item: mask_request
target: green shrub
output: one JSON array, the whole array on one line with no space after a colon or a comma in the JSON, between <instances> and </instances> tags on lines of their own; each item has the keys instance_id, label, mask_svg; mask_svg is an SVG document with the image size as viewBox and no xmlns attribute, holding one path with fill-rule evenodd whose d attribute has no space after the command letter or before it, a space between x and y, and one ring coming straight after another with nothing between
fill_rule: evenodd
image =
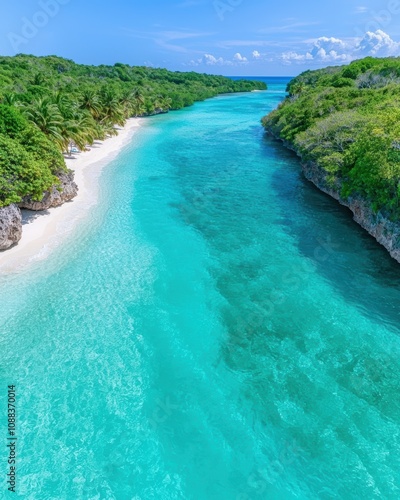
<instances>
[{"instance_id":1,"label":"green shrub","mask_svg":"<svg viewBox=\"0 0 400 500\"><path fill-rule=\"evenodd\" d=\"M43 197L43 192L50 188L56 180L49 169L36 161L32 155L28 153L20 143L13 139L0 134L0 206L6 206L12 203L18 203L24 195L30 195L35 199L39 200Z\"/></svg>"},{"instance_id":2,"label":"green shrub","mask_svg":"<svg viewBox=\"0 0 400 500\"><path fill-rule=\"evenodd\" d=\"M400 72L400 59L375 59L370 57L363 60L353 62L348 66L305 72L291 82L287 89L302 89L301 93L294 98L289 97L273 112L264 118L262 122L266 129L287 142L297 150L304 160L314 162L326 171L328 180L333 183L339 180L342 187L342 196L346 197L360 195L369 200L373 208L389 214L392 219L396 220L400 219L400 88L396 81Z\"/></svg>"}]
</instances>

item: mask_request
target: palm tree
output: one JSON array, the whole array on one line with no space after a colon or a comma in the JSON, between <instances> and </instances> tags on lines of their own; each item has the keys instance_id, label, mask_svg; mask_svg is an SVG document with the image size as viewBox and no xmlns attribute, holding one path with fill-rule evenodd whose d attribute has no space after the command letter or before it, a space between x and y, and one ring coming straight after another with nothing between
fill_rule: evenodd
<instances>
[{"instance_id":1,"label":"palm tree","mask_svg":"<svg viewBox=\"0 0 400 500\"><path fill-rule=\"evenodd\" d=\"M134 111L135 107L135 100L134 93L130 90L125 90L122 94L119 99L119 101L122 106L124 110L124 113L126 118L130 118L132 115Z\"/></svg>"},{"instance_id":2,"label":"palm tree","mask_svg":"<svg viewBox=\"0 0 400 500\"><path fill-rule=\"evenodd\" d=\"M41 86L44 82L45 84L45 78L42 73L36 73L33 77L31 81L31 84L37 86Z\"/></svg>"},{"instance_id":3,"label":"palm tree","mask_svg":"<svg viewBox=\"0 0 400 500\"><path fill-rule=\"evenodd\" d=\"M145 105L145 111L147 115L153 115L156 109L156 102L151 99L147 99Z\"/></svg>"},{"instance_id":4,"label":"palm tree","mask_svg":"<svg viewBox=\"0 0 400 500\"><path fill-rule=\"evenodd\" d=\"M63 139L60 145L61 145L63 151L67 151L74 143L82 152L86 147L88 145L92 145L97 136L96 123L90 114L78 113L70 119L64 120L60 128L60 134Z\"/></svg>"},{"instance_id":5,"label":"palm tree","mask_svg":"<svg viewBox=\"0 0 400 500\"><path fill-rule=\"evenodd\" d=\"M57 105L52 102L49 98L41 98L34 100L31 104L23 106L23 111L27 119L36 125L41 131L61 145L63 141L63 138L60 132L63 121L63 118Z\"/></svg>"},{"instance_id":6,"label":"palm tree","mask_svg":"<svg viewBox=\"0 0 400 500\"><path fill-rule=\"evenodd\" d=\"M79 105L80 109L89 111L91 115L92 115L94 119L98 119L101 113L101 108L100 99L96 91L89 89L85 89L81 94L79 101Z\"/></svg>"},{"instance_id":7,"label":"palm tree","mask_svg":"<svg viewBox=\"0 0 400 500\"><path fill-rule=\"evenodd\" d=\"M104 140L107 138L107 131L105 126L98 122L95 122L94 131L95 135L95 139L103 141Z\"/></svg>"},{"instance_id":8,"label":"palm tree","mask_svg":"<svg viewBox=\"0 0 400 500\"><path fill-rule=\"evenodd\" d=\"M1 103L10 106L14 106L16 105L18 101L18 97L16 93L12 92L7 92L3 97Z\"/></svg>"},{"instance_id":9,"label":"palm tree","mask_svg":"<svg viewBox=\"0 0 400 500\"><path fill-rule=\"evenodd\" d=\"M100 102L101 108L100 119L101 123L109 123L113 125L116 124L122 126L125 124L126 118L125 120L124 110L117 97L116 93L112 90L104 87L100 94Z\"/></svg>"},{"instance_id":10,"label":"palm tree","mask_svg":"<svg viewBox=\"0 0 400 500\"><path fill-rule=\"evenodd\" d=\"M165 111L169 111L171 109L172 105L172 99L169 97L162 97L162 102L161 100L162 105L162 109Z\"/></svg>"},{"instance_id":11,"label":"palm tree","mask_svg":"<svg viewBox=\"0 0 400 500\"><path fill-rule=\"evenodd\" d=\"M139 103L140 102L135 101L133 108L133 113L135 117L141 116L145 113L145 109L144 105Z\"/></svg>"},{"instance_id":12,"label":"palm tree","mask_svg":"<svg viewBox=\"0 0 400 500\"><path fill-rule=\"evenodd\" d=\"M306 88L306 86L304 82L300 81L298 82L297 82L292 86L290 88L290 95L293 96L298 96L302 94Z\"/></svg>"},{"instance_id":13,"label":"palm tree","mask_svg":"<svg viewBox=\"0 0 400 500\"><path fill-rule=\"evenodd\" d=\"M62 121L59 126L59 130L62 140L56 139L62 151L67 151L73 143L81 150L85 149L87 144L93 144L96 136L95 127L95 121L89 111L80 109L78 102L72 100L64 93L60 91L53 95L53 102L57 107L62 117Z\"/></svg>"},{"instance_id":14,"label":"palm tree","mask_svg":"<svg viewBox=\"0 0 400 500\"><path fill-rule=\"evenodd\" d=\"M133 93L133 96L135 100L138 104L143 105L145 104L145 99L143 95L138 88L136 88Z\"/></svg>"},{"instance_id":15,"label":"palm tree","mask_svg":"<svg viewBox=\"0 0 400 500\"><path fill-rule=\"evenodd\" d=\"M54 104L56 104L64 120L72 118L77 111L77 106L76 102L70 100L70 99L66 94L61 91L59 91L54 94L53 99Z\"/></svg>"},{"instance_id":16,"label":"palm tree","mask_svg":"<svg viewBox=\"0 0 400 500\"><path fill-rule=\"evenodd\" d=\"M159 113L163 111L162 106L162 96L155 96L157 97L153 98L153 103L154 111L158 113Z\"/></svg>"},{"instance_id":17,"label":"palm tree","mask_svg":"<svg viewBox=\"0 0 400 500\"><path fill-rule=\"evenodd\" d=\"M115 136L119 135L118 134L118 132L116 128L111 124L105 124L103 125L102 126L104 135L105 133L105 138Z\"/></svg>"},{"instance_id":18,"label":"palm tree","mask_svg":"<svg viewBox=\"0 0 400 500\"><path fill-rule=\"evenodd\" d=\"M172 101L172 99L168 97L165 97L161 95L159 95L154 101L154 107L157 113L158 112L168 112L171 107Z\"/></svg>"}]
</instances>

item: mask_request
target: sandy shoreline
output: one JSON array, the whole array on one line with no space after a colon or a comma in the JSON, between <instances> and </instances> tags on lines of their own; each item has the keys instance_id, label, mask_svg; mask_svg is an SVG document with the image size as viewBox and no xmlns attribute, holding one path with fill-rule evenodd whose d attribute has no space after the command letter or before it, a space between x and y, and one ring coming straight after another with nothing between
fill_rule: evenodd
<instances>
[{"instance_id":1,"label":"sandy shoreline","mask_svg":"<svg viewBox=\"0 0 400 500\"><path fill-rule=\"evenodd\" d=\"M45 258L71 233L76 226L78 221L87 215L91 207L97 204L99 191L99 178L102 171L107 164L116 157L122 148L129 143L134 134L139 130L141 119L131 118L127 123L124 128L119 130L119 135L102 142L96 142L89 152L79 153L66 160L67 167L75 171L75 181L79 188L78 195L71 201L59 207L40 212L35 212L23 210L23 233L19 244L8 250L0 252L0 273L14 272L32 263Z\"/></svg>"}]
</instances>

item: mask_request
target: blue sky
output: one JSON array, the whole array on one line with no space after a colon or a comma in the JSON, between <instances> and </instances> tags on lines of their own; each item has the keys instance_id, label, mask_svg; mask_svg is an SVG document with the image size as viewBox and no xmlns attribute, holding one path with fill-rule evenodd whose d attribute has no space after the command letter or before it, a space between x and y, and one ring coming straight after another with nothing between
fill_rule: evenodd
<instances>
[{"instance_id":1,"label":"blue sky","mask_svg":"<svg viewBox=\"0 0 400 500\"><path fill-rule=\"evenodd\" d=\"M367 55L383 56L400 55L400 0L338 0L331 2L287 0L270 2L266 0L115 0L111 2L88 0L20 0L6 4L7 8L3 9L0 21L0 54L11 55L20 52L38 55L57 54L85 64L112 64L122 62L134 65L148 65L183 71L191 70L229 75L294 75L306 69L344 63Z\"/></svg>"}]
</instances>

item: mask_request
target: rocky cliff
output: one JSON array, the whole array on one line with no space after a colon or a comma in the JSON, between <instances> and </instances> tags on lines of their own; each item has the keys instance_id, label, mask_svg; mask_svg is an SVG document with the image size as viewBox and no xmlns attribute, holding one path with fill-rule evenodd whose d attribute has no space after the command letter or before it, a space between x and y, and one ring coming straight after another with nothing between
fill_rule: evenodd
<instances>
[{"instance_id":1,"label":"rocky cliff","mask_svg":"<svg viewBox=\"0 0 400 500\"><path fill-rule=\"evenodd\" d=\"M341 185L339 182L334 185L328 183L326 172L322 168L315 164L301 161L303 172L306 178L322 191L334 198L341 204L349 208L353 214L354 220L360 225L382 245L387 249L390 254L396 261L400 263L400 222L394 222L378 211L376 214L368 201L356 196L345 199L340 196L341 190ZM290 143L283 141L270 130L266 131L282 142L288 148L294 151L302 160L301 156Z\"/></svg>"},{"instance_id":2,"label":"rocky cliff","mask_svg":"<svg viewBox=\"0 0 400 500\"><path fill-rule=\"evenodd\" d=\"M36 211L40 211L59 206L75 197L78 192L78 187L74 181L74 174L71 170L66 173L60 173L58 177L60 181L60 186L55 186L50 190L44 193L43 199L39 201L35 201L29 196L23 198L21 202L17 205L11 205L6 207L0 208L0 251L6 250L15 244L18 243L22 235L22 217L20 208Z\"/></svg>"},{"instance_id":3,"label":"rocky cliff","mask_svg":"<svg viewBox=\"0 0 400 500\"><path fill-rule=\"evenodd\" d=\"M75 197L78 192L78 187L74 181L74 174L71 170L66 173L61 173L57 175L60 181L60 186L54 186L51 190L44 193L43 199L39 201L35 201L29 196L23 198L19 205L20 209L21 208L37 211L46 210L50 208L59 206Z\"/></svg>"},{"instance_id":4,"label":"rocky cliff","mask_svg":"<svg viewBox=\"0 0 400 500\"><path fill-rule=\"evenodd\" d=\"M339 183L335 186L329 186L327 181L325 172L321 168L314 164L303 163L302 167L305 177L312 182L315 186L335 199L341 204L349 208L353 214L354 220L366 230L382 245L388 250L390 254L396 261L400 262L400 223L392 221L379 212L374 212L371 207L370 203L360 197L351 197L344 199L340 196L341 188Z\"/></svg>"},{"instance_id":5,"label":"rocky cliff","mask_svg":"<svg viewBox=\"0 0 400 500\"><path fill-rule=\"evenodd\" d=\"M13 204L6 207L0 208L0 251L5 250L9 248L15 244L21 239L22 233L22 218L20 209L15 205Z\"/></svg>"}]
</instances>

